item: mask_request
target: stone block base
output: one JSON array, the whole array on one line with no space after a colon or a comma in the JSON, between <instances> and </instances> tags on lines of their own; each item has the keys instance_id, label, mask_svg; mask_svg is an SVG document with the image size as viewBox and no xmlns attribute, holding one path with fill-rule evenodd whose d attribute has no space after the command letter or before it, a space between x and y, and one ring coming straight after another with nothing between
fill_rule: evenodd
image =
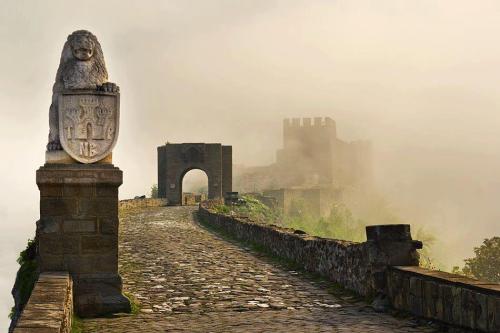
<instances>
[{"instance_id":1,"label":"stone block base","mask_svg":"<svg viewBox=\"0 0 500 333\"><path fill-rule=\"evenodd\" d=\"M105 274L90 274L88 275L80 275L75 287L75 294L79 295L75 299L75 311L82 317L93 317L105 314L116 313L127 313L131 311L131 306L128 298L122 295L122 282L121 277L117 274L113 275Z\"/></svg>"},{"instance_id":2,"label":"stone block base","mask_svg":"<svg viewBox=\"0 0 500 333\"><path fill-rule=\"evenodd\" d=\"M82 317L96 316L105 314L131 311L128 299L122 295L122 283L118 271L118 188L122 183L122 171L110 164L46 164L37 171L37 184L40 190L40 219L37 223L37 257L40 271L67 271L71 274L74 285L74 300L76 313Z\"/></svg>"}]
</instances>

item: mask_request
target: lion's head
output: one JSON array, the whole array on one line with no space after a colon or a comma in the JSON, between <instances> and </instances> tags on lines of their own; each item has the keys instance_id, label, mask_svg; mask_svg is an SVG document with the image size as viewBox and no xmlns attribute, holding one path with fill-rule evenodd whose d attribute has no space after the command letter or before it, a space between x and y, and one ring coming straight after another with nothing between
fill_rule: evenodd
<instances>
[{"instance_id":1,"label":"lion's head","mask_svg":"<svg viewBox=\"0 0 500 333\"><path fill-rule=\"evenodd\" d=\"M93 89L107 82L108 76L101 47L96 37L91 32L84 30L78 30L69 35L62 51L60 63L56 79L56 83L55 90L72 89Z\"/></svg>"}]
</instances>

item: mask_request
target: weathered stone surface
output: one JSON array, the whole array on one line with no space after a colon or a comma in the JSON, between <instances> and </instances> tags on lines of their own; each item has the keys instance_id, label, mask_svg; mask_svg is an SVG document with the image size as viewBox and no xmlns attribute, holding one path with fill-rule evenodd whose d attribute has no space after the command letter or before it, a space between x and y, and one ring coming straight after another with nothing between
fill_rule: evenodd
<instances>
[{"instance_id":1,"label":"weathered stone surface","mask_svg":"<svg viewBox=\"0 0 500 333\"><path fill-rule=\"evenodd\" d=\"M73 219L71 220L65 220L63 223L63 232L65 233L69 233L73 232L78 233L92 233L96 232L96 228L97 220L95 219Z\"/></svg>"},{"instance_id":2,"label":"weathered stone surface","mask_svg":"<svg viewBox=\"0 0 500 333\"><path fill-rule=\"evenodd\" d=\"M71 330L71 324L73 309L72 286L72 281L70 275L66 272L46 272L41 274L33 289L32 294L18 321L13 333L40 333L44 332L57 333L69 333Z\"/></svg>"},{"instance_id":3,"label":"weathered stone surface","mask_svg":"<svg viewBox=\"0 0 500 333\"><path fill-rule=\"evenodd\" d=\"M151 207L160 207L167 206L168 204L168 200L164 198L145 198L143 199L139 199L121 200L119 203L119 208L122 209L133 209Z\"/></svg>"},{"instance_id":4,"label":"weathered stone surface","mask_svg":"<svg viewBox=\"0 0 500 333\"><path fill-rule=\"evenodd\" d=\"M170 205L182 205L182 179L187 172L193 169L198 169L202 170L207 174L208 180L208 199L223 198L225 193L232 191L232 147L219 144L191 143L173 144L168 143L157 148L158 154L158 197L167 199Z\"/></svg>"},{"instance_id":5,"label":"weathered stone surface","mask_svg":"<svg viewBox=\"0 0 500 333\"><path fill-rule=\"evenodd\" d=\"M399 239L394 240L390 238L373 239L363 243L320 238L301 233L297 233L293 230L257 223L250 220L217 214L210 207L211 203L207 202L200 205L199 213L201 218L213 227L223 230L237 239L257 244L277 256L293 261L309 271L318 273L341 285L362 295L373 296L386 293L386 280L385 273L389 265L403 262L407 265L418 264L418 256L413 242L409 236L406 241Z\"/></svg>"},{"instance_id":6,"label":"weathered stone surface","mask_svg":"<svg viewBox=\"0 0 500 333\"><path fill-rule=\"evenodd\" d=\"M439 289L438 284L432 281L423 281L423 292L422 296L423 302L423 316L430 318L435 318L438 316L438 312L442 317L442 304L439 300Z\"/></svg>"},{"instance_id":7,"label":"weathered stone surface","mask_svg":"<svg viewBox=\"0 0 500 333\"><path fill-rule=\"evenodd\" d=\"M432 271L417 267L391 267L388 276L389 295L392 305L397 309L409 311L414 314L421 315L427 318L484 332L498 332L498 309L495 308L495 304L500 302L500 285L488 283L440 271ZM409 295L410 307L406 308L401 304L400 300L407 292L404 287L400 288L402 280L410 280L410 291Z\"/></svg>"},{"instance_id":8,"label":"weathered stone surface","mask_svg":"<svg viewBox=\"0 0 500 333\"><path fill-rule=\"evenodd\" d=\"M487 315L488 325L490 332L500 332L500 298L492 295L488 295L487 305L488 311Z\"/></svg>"},{"instance_id":9,"label":"weathered stone surface","mask_svg":"<svg viewBox=\"0 0 500 333\"><path fill-rule=\"evenodd\" d=\"M118 188L121 184L122 171L110 165L58 165L48 164L37 171L37 183L42 194L57 194L58 196L41 196L40 220L37 225L38 259L40 271L68 270L74 280L75 302L75 310L81 316L97 315L112 312L130 311L129 301L121 295L121 280L118 274Z\"/></svg>"},{"instance_id":10,"label":"weathered stone surface","mask_svg":"<svg viewBox=\"0 0 500 333\"><path fill-rule=\"evenodd\" d=\"M109 126L105 126L100 133L100 126L108 123L102 117L108 114L109 108L103 107L99 109L89 109L94 103L78 101L73 108L67 108L63 94L87 90L87 94L98 95L100 91L106 94L117 95L119 89L115 84L108 82L108 76L101 47L96 37L88 31L80 30L71 34L64 45L53 89L52 102L49 113L49 122L50 130L47 148L48 152L61 150L61 140L67 143L72 139L81 140L87 144L87 151L91 156L91 145L100 146L101 142L96 144L96 140L105 140L110 136L115 136L115 142L118 131L117 121L113 123L113 127L109 131ZM91 157L84 154L79 154L79 149L75 155L72 146L63 143L66 152L78 161L85 163L94 162L107 156L100 151ZM50 162L71 163L63 156L48 156ZM79 120L67 121L66 112L71 116L75 116L80 112L84 113ZM88 117L101 115L102 119L95 120Z\"/></svg>"},{"instance_id":11,"label":"weathered stone surface","mask_svg":"<svg viewBox=\"0 0 500 333\"><path fill-rule=\"evenodd\" d=\"M433 327L412 318L395 318L387 314L376 313L369 305L351 294L338 291L331 294L328 290L331 284L324 280L311 279L305 274L287 266L278 264L267 256L203 228L194 218L195 207L153 207L123 211L120 223L120 271L124 279L124 290L136 298L141 307L138 315L88 319L84 320L84 332L114 333L119 332L187 332L191 333L222 332L295 332L350 332L354 333L383 332L440 332L439 327ZM325 242L319 241L315 246L325 246Z\"/></svg>"},{"instance_id":12,"label":"weathered stone surface","mask_svg":"<svg viewBox=\"0 0 500 333\"><path fill-rule=\"evenodd\" d=\"M117 141L119 124L119 94L115 93L91 91L79 91L63 92L59 97L58 107L59 129L59 138L62 146L67 153L75 160L82 163L93 163L103 159L111 153Z\"/></svg>"},{"instance_id":13,"label":"weathered stone surface","mask_svg":"<svg viewBox=\"0 0 500 333\"><path fill-rule=\"evenodd\" d=\"M52 151L46 151L45 156L45 163L48 164L74 164L79 162L74 159L67 153L63 150L54 150ZM112 153L111 153L104 158L94 163L99 164L111 164L112 162Z\"/></svg>"},{"instance_id":14,"label":"weathered stone surface","mask_svg":"<svg viewBox=\"0 0 500 333\"><path fill-rule=\"evenodd\" d=\"M395 224L393 225L379 225L367 226L366 229L367 240L372 241L405 241L412 240L410 229L410 226L406 224Z\"/></svg>"}]
</instances>

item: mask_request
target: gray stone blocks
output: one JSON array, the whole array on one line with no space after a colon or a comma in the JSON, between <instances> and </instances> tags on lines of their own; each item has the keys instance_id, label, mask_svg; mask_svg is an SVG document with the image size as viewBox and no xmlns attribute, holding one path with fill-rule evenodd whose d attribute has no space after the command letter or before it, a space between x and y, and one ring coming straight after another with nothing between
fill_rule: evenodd
<instances>
[{"instance_id":1,"label":"gray stone blocks","mask_svg":"<svg viewBox=\"0 0 500 333\"><path fill-rule=\"evenodd\" d=\"M37 171L37 184L40 190L40 220L37 224L38 260L41 272L58 270L70 272L74 282L75 310L81 316L93 316L113 312L130 312L129 300L121 295L122 285L118 271L118 188L122 182L122 172L112 165L98 164L69 164L65 165L47 164Z\"/></svg>"},{"instance_id":2,"label":"gray stone blocks","mask_svg":"<svg viewBox=\"0 0 500 333\"><path fill-rule=\"evenodd\" d=\"M471 279L461 276L439 271L433 271L418 267L399 266L390 268L387 278L388 290L388 295L394 308L412 313L412 314L444 322L450 324L485 332L500 332L500 285Z\"/></svg>"},{"instance_id":3,"label":"gray stone blocks","mask_svg":"<svg viewBox=\"0 0 500 333\"><path fill-rule=\"evenodd\" d=\"M169 205L182 205L182 179L187 172L193 169L198 169L202 170L207 174L208 180L208 199L223 198L225 193L232 191L232 146L224 146L218 143L204 144L206 143L190 143L174 144L168 143L157 148L158 154L158 197L168 199Z\"/></svg>"}]
</instances>

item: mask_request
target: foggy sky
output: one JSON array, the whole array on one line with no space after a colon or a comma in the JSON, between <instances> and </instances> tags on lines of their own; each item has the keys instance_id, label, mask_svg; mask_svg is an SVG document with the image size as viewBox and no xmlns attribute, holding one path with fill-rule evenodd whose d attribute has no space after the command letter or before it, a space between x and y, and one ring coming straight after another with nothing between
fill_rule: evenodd
<instances>
[{"instance_id":1,"label":"foggy sky","mask_svg":"<svg viewBox=\"0 0 500 333\"><path fill-rule=\"evenodd\" d=\"M151 185L156 182L156 147L166 142L219 142L233 145L233 163L249 165L267 164L274 161L275 150L281 146L281 125L283 117L330 116L336 120L339 136L345 140L368 139L373 142L378 184L393 201L394 208L410 219L431 227L448 242L441 258L458 264L484 238L500 234L500 210L497 205L500 194L500 47L496 36L500 35L500 3L496 1L419 0L279 1L240 0L158 1L88 0L83 2L0 0L0 146L3 156L0 166L0 265L0 326L6 326L16 265L15 259L29 237L33 237L38 213L38 192L35 182L35 170L44 163L44 153L48 130L48 108L61 50L68 34L77 29L88 29L96 35L102 45L110 79L121 87L121 129L113 160L124 172L124 183L120 189L121 199L148 193Z\"/></svg>"}]
</instances>

